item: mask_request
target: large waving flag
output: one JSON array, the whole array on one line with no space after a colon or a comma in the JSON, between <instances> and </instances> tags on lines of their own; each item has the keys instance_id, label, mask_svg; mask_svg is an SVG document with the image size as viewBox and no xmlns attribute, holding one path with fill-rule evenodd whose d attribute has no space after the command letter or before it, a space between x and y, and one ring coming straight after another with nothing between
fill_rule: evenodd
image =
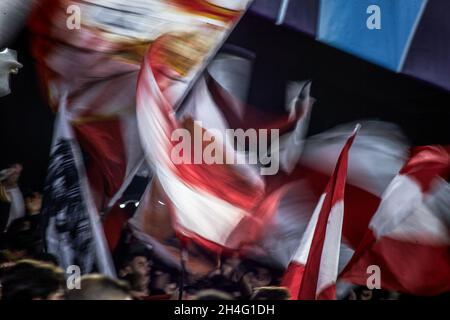
<instances>
[{"instance_id":1,"label":"large waving flag","mask_svg":"<svg viewBox=\"0 0 450 320\"><path fill-rule=\"evenodd\" d=\"M341 240L342 228L344 216L344 195L346 182L349 151L353 143L356 134L359 129L359 124L354 133L348 140L343 148L336 165L336 168L329 182L316 207L298 248L283 280L283 284L289 288L294 299L307 299L311 300L320 299L336 299L336 289L335 287L337 278Z\"/></svg>"},{"instance_id":2,"label":"large waving flag","mask_svg":"<svg viewBox=\"0 0 450 320\"><path fill-rule=\"evenodd\" d=\"M260 201L260 196L253 196L254 191L263 192L264 180L260 175L258 165L246 162L251 156L258 156L254 150L235 150L231 143L223 138L228 128L265 128L282 124L295 128L295 137L301 140L304 129L303 123L307 121L311 103L308 91L309 86L299 84L296 88L300 99L294 98L292 104L288 106L289 111L283 116L271 117L255 108L244 104L247 85L250 79L251 63L247 56L236 55L235 50L224 50L210 64L207 70L194 86L191 93L181 107L177 118L189 132L195 132L195 121L203 126L204 130L216 134L217 142L224 145L224 149L235 157L244 161L239 164L210 165L208 164L188 165L184 171L180 169L180 177L176 179L188 186L195 196L179 196L183 193L172 193L169 198L163 185L160 181L165 178L161 175L156 175L151 187L147 191L136 214L131 222L135 231L143 240L147 240L158 249L163 247L177 259L179 255L179 245L173 241L176 234L194 239L196 243L215 252L235 247L226 242L233 232L238 239L244 235L251 239L249 229L242 233L234 231L242 221L242 209L235 205L237 203L244 208L250 208ZM186 267L191 271L202 274L215 267L215 261L201 260L199 255L191 250L190 258ZM196 195L209 194L211 201L206 203ZM171 159L166 163L153 162L157 169L170 164ZM167 149L158 150L152 147L152 152L167 153ZM212 211L211 208L216 208L228 206L227 212L223 209ZM175 213L171 214L170 206L175 207L173 203L177 204ZM156 250L163 256L168 257L162 250ZM149 150L152 136L148 135ZM188 225L188 221L195 221L194 225ZM150 132L148 124L144 132ZM253 230L257 230L259 226L253 225ZM152 108L151 104L146 104L146 108ZM235 242L244 242L242 238ZM160 245L154 244L156 239ZM158 117L165 115L161 112Z\"/></svg>"},{"instance_id":3,"label":"large waving flag","mask_svg":"<svg viewBox=\"0 0 450 320\"><path fill-rule=\"evenodd\" d=\"M346 202L346 217L344 223L343 236L349 246L355 249L363 238L368 225L378 206L383 193L408 159L410 152L410 145L401 130L396 125L375 121L363 121L361 129L350 152L347 189L345 194ZM319 197L325 187L334 166L332 159L336 159L340 153L339 142L344 140L345 135L350 131L349 125L343 125L310 138L306 142L302 158L300 160L300 169L306 167L306 173L308 181Z\"/></svg>"},{"instance_id":4,"label":"large waving flag","mask_svg":"<svg viewBox=\"0 0 450 320\"><path fill-rule=\"evenodd\" d=\"M377 211L370 223L369 228L363 240L342 275L343 279L361 285L366 285L368 277L368 268L374 265L380 268L381 288L419 295L436 295L450 290L450 234L449 230L450 194L450 185L445 181L450 175L450 149L438 146L417 147L409 160L384 193Z\"/></svg>"},{"instance_id":5,"label":"large waving flag","mask_svg":"<svg viewBox=\"0 0 450 320\"><path fill-rule=\"evenodd\" d=\"M245 159L246 155L230 147L230 138L219 134L232 125L221 121L220 109L212 99L202 101L206 114L204 123L198 123L199 117L176 117L175 113L181 99L198 73L221 44L243 12L226 8L233 3L220 2L229 16L211 25L201 24L201 28L189 29L181 33L169 33L157 39L148 52L140 74L137 97L139 125L141 134L141 139L149 161L155 168L155 175L167 198L172 215L172 221L178 233L190 238L212 250L220 251L225 248L235 249L254 238L269 215L273 213L277 200L281 193L277 190L267 190L264 181L256 171L265 169L240 163ZM210 144L195 140L188 143L192 150L199 148L202 156L207 150L214 149L215 163L203 162L194 155L193 164L188 163L192 157L186 153L178 154L183 161L174 160L172 156L178 150L176 144L172 139L173 134L181 131L193 135L209 136ZM204 99L208 97L201 91L206 89L207 81L201 79L198 90ZM231 157L233 164L227 163ZM218 117L210 116L214 112ZM251 223L254 228L247 228ZM269 147L276 148L276 144Z\"/></svg>"},{"instance_id":6,"label":"large waving flag","mask_svg":"<svg viewBox=\"0 0 450 320\"><path fill-rule=\"evenodd\" d=\"M288 174L281 174L278 178L286 183L292 180L292 185L279 202L276 214L268 224L264 237L257 245L260 253L259 258L268 260L279 268L287 268L298 247L313 212L335 169L335 161L339 156L343 146L354 128L356 124L345 124L302 140L294 139L286 148L295 150L300 145L304 146L299 161L281 163L281 167L294 169ZM406 162L409 156L409 143L401 131L397 126L387 123L375 121L363 121L361 129L356 137L349 154L349 162L345 197L344 219L339 272L343 269L362 240L367 229L368 225L380 202L382 194Z\"/></svg>"},{"instance_id":7,"label":"large waving flag","mask_svg":"<svg viewBox=\"0 0 450 320\"><path fill-rule=\"evenodd\" d=\"M85 170L83 165L82 156L70 123L70 115L63 104L58 113L52 147L49 167L44 190L44 198L42 214L46 221L46 247L47 251L57 256L61 266L66 269L70 266L74 265L78 266L83 274L97 270L109 276L115 276L115 272L103 232L102 226L99 215L92 197Z\"/></svg>"},{"instance_id":8,"label":"large waving flag","mask_svg":"<svg viewBox=\"0 0 450 320\"><path fill-rule=\"evenodd\" d=\"M160 201L167 204L171 210L171 220L178 233L193 240L198 244L217 252L229 249L236 249L256 238L275 209L285 188L268 186L260 173L266 169L246 162L250 157L257 156L258 150L251 149L247 152L234 149L225 133L228 128L264 128L265 132L269 132L268 128L279 128L290 124L294 129L296 123L306 121L310 106L310 101L301 99L294 103L292 121L287 115L271 123L262 121L254 125L245 119L252 115L245 106L229 93L217 80L217 74L212 70L197 82L191 95L182 107L180 117L175 117L173 101L175 94L183 84L176 83L177 74L171 70L163 69L164 65L158 55L162 50L151 51L158 45L152 47L142 68L138 89L138 110L142 141L150 161L155 167L156 177L166 198ZM194 159L192 163L178 162L172 156L176 146L172 138L173 133L182 130L195 138L197 132L201 135L212 136L211 143L199 142L202 156L211 145L217 150L215 156L217 163L198 162ZM278 144L269 145L273 152ZM198 142L194 141L191 148L194 150ZM299 126L298 131L303 132L303 126ZM171 44L162 42L160 47ZM241 62L237 57L230 59ZM172 77L165 76L172 71ZM231 157L232 163L225 161ZM232 60L227 66L234 65Z\"/></svg>"},{"instance_id":9,"label":"large waving flag","mask_svg":"<svg viewBox=\"0 0 450 320\"><path fill-rule=\"evenodd\" d=\"M33 38L33 53L42 82L52 108L56 110L61 103L63 89L68 92L67 108L73 117L72 126L86 160L85 164L96 207L103 212L109 212L124 191L144 160L138 129L136 110L136 86L141 63L147 49L159 43L158 39L172 39L172 47L165 47L165 51L153 50L168 58L167 63L183 73L190 68L191 63L203 58L203 46L214 49L247 7L248 0L219 1L143 0L46 0L38 2L29 23ZM189 59L185 60L170 53L184 50L189 51ZM184 82L177 97L181 100L190 85ZM197 49L183 46L183 41L194 42L200 45ZM108 220L116 215L107 215L106 222L109 226ZM108 241L114 243L113 236Z\"/></svg>"},{"instance_id":10,"label":"large waving flag","mask_svg":"<svg viewBox=\"0 0 450 320\"><path fill-rule=\"evenodd\" d=\"M349 125L341 126L305 140L304 136L312 100L305 87L292 102L295 107L288 111L295 113L290 122L288 117L270 121L256 122L250 115L259 114L257 110L238 104L222 82L227 77L220 77L209 69L207 76L199 80L182 108L182 114L201 121L206 129L224 129L231 127L282 128L287 125L292 131L282 135L280 141L280 171L274 176L260 177L254 165L236 165L228 170L239 169L239 174L246 177L245 181L255 181L262 184L265 190L273 190L280 186L287 186L273 202L273 212L264 219L264 237L244 250L245 254L259 259L263 259L279 267L287 267L290 259L296 249L314 208L329 179L333 172L333 159L337 159L342 147L352 130ZM346 253L341 260L339 270L346 264L362 238L369 222L379 203L382 193L401 168L408 156L409 148L406 139L398 128L390 124L378 122L365 122L362 130L356 139L350 155L349 183L346 192L349 202L345 209L347 218L344 224L344 242L340 251ZM173 197L168 197L162 184L158 182L152 190L157 193L144 197L152 200L151 206L141 207L132 224L145 234L150 235L166 245L175 232L172 228L173 224L180 233L197 239L199 243L213 249L233 248L229 243L222 243L218 245L212 237L207 241L197 236L204 231L196 226L191 226L186 230L180 227L174 221L179 215L193 220L215 236L225 235L237 225L238 219L230 224L224 223L221 217L207 205L203 204L201 210L192 210L192 206L185 203L177 207L181 210L171 215L168 206L173 198L177 201L195 201L193 197L179 200L180 193L173 193ZM255 189L245 188L241 191L236 183L222 186L227 181L220 175L221 171L211 171L208 182L212 184L209 190L214 191L228 202L234 200L229 195L247 195ZM249 223L246 228L234 233L249 242L258 237L252 237L251 231L257 230L258 224ZM152 135L147 135L148 148L152 147L155 157L170 153L162 149L158 152L152 139ZM151 104L147 101L146 108L159 117L163 117L163 113L151 108ZM227 63L227 70L234 70L233 61L240 60L233 56ZM160 123L149 117L154 123L145 127L146 132L150 132L149 128ZM201 212L209 221L198 219L197 212ZM238 64L241 72L247 68L241 60ZM248 204L255 204L259 199L252 196ZM207 169L198 164L196 168L200 172ZM224 217L232 220L234 212ZM195 186L202 180L194 180ZM228 192L223 192L231 187L235 188ZM243 83L244 88L246 82L241 79L239 83ZM192 125L192 120L183 123ZM212 65L221 65L213 61ZM219 83L221 90L216 90ZM219 61L225 58L219 56Z\"/></svg>"},{"instance_id":11,"label":"large waving flag","mask_svg":"<svg viewBox=\"0 0 450 320\"><path fill-rule=\"evenodd\" d=\"M90 1L52 0L38 2L29 23L33 39L33 54L37 62L37 68L51 107L56 111L61 102L63 92L67 92L67 108L73 119L71 124L86 160L85 165L95 202L99 210L104 211L114 204L118 194L123 191L143 161L143 153L139 140L135 108L135 94L137 77L143 50L150 44L150 38L127 32L129 26L125 23L132 15L123 1ZM123 25L113 25L109 19L112 14L122 16Z\"/></svg>"}]
</instances>

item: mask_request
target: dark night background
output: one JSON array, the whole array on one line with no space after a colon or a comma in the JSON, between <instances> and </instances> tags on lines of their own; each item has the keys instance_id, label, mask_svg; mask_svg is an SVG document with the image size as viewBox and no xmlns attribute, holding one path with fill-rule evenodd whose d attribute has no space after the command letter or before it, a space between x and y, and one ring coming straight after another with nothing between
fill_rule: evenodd
<instances>
[{"instance_id":1,"label":"dark night background","mask_svg":"<svg viewBox=\"0 0 450 320\"><path fill-rule=\"evenodd\" d=\"M276 27L274 23L248 13L242 20L231 36L228 42L245 48L257 54L250 95L250 103L262 108L271 108L284 106L284 99L286 80L296 80L313 79L312 94L317 100L311 117L310 134L318 133L341 123L362 119L376 119L394 122L400 125L415 145L450 143L450 93L417 80L393 73L315 41L307 36L282 27ZM24 167L21 183L23 187L38 190L42 189L46 173L54 118L47 106L40 91L32 60L29 51L29 36L25 29L18 38L8 47L18 50L20 62L24 64L18 75L12 77L12 94L0 99L0 169L14 162L22 163Z\"/></svg>"}]
</instances>

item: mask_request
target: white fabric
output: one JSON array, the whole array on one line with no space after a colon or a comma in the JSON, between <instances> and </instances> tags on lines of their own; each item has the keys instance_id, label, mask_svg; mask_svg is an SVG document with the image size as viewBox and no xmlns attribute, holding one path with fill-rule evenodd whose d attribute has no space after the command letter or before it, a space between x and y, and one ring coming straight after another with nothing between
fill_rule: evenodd
<instances>
[{"instance_id":1,"label":"white fabric","mask_svg":"<svg viewBox=\"0 0 450 320\"><path fill-rule=\"evenodd\" d=\"M333 205L329 217L327 225L325 238L320 263L320 270L318 278L316 294L318 295L319 293L331 285L335 284L337 279L341 244L342 228L344 213L344 203L342 199Z\"/></svg>"},{"instance_id":2,"label":"white fabric","mask_svg":"<svg viewBox=\"0 0 450 320\"><path fill-rule=\"evenodd\" d=\"M320 198L308 225L300 243L300 245L292 260L293 260L302 265L306 265L315 230L317 223L326 195L324 192Z\"/></svg>"},{"instance_id":3,"label":"white fabric","mask_svg":"<svg viewBox=\"0 0 450 320\"><path fill-rule=\"evenodd\" d=\"M196 189L191 188L171 173L167 171L157 170L158 177L167 195L171 200L175 208L177 222L184 228L188 230L194 231L197 235L221 245L226 245L228 237L242 219L247 213L243 210L234 206L227 202Z\"/></svg>"},{"instance_id":4,"label":"white fabric","mask_svg":"<svg viewBox=\"0 0 450 320\"><path fill-rule=\"evenodd\" d=\"M271 261L271 263L283 269L287 268L292 258L299 248L299 244L306 229L317 204L317 198L310 188L308 181L301 180L290 187L280 201L274 218L267 227L264 237L259 245Z\"/></svg>"},{"instance_id":5,"label":"white fabric","mask_svg":"<svg viewBox=\"0 0 450 320\"><path fill-rule=\"evenodd\" d=\"M9 188L5 190L8 194L11 200L9 215L8 223L7 224L7 229L11 223L15 220L21 218L25 216L25 205L23 196L19 188L17 187L13 187L15 188Z\"/></svg>"},{"instance_id":6,"label":"white fabric","mask_svg":"<svg viewBox=\"0 0 450 320\"><path fill-rule=\"evenodd\" d=\"M309 123L312 107L314 103L314 99L310 95L310 91L311 83L302 83L301 91L295 95L289 107L291 113L291 117L296 115L297 113L302 112L302 116L297 123L294 131L281 137L280 144L280 163L281 167L285 172L290 173L297 166L303 151L306 140L305 139L307 131L309 127Z\"/></svg>"},{"instance_id":7,"label":"white fabric","mask_svg":"<svg viewBox=\"0 0 450 320\"><path fill-rule=\"evenodd\" d=\"M225 245L227 239L230 234L245 215L245 211L199 189L188 186L172 171L173 164L168 153L163 151L168 149L165 133L167 133L166 123L157 107L144 107L158 102L150 100L158 97L158 93L152 94L156 90L157 86L150 69L147 63L142 71L148 73L148 82L145 82L138 92L138 103L139 123L142 132L148 133L140 136L151 163L155 164L156 175L168 197L173 203L176 215L177 223L182 227L218 244Z\"/></svg>"},{"instance_id":8,"label":"white fabric","mask_svg":"<svg viewBox=\"0 0 450 320\"><path fill-rule=\"evenodd\" d=\"M450 228L450 183L449 183L443 179L436 179L433 187L430 196L425 199L426 204L435 215L446 225Z\"/></svg>"},{"instance_id":9,"label":"white fabric","mask_svg":"<svg viewBox=\"0 0 450 320\"><path fill-rule=\"evenodd\" d=\"M398 127L388 123L373 121L361 122L362 127L355 139L354 143L349 153L348 174L347 182L353 185L380 197L392 180L398 173L403 166L409 155L409 144L402 132ZM306 143L300 161L303 164L311 168L330 175L333 171L335 166L335 160L339 155L343 144L354 129L354 124L346 124L309 138Z\"/></svg>"},{"instance_id":10,"label":"white fabric","mask_svg":"<svg viewBox=\"0 0 450 320\"><path fill-rule=\"evenodd\" d=\"M378 238L389 234L413 212L418 207L422 205L423 199L423 195L419 185L409 177L404 175L398 175L391 183L382 196L382 200L374 216L371 221L369 226Z\"/></svg>"},{"instance_id":11,"label":"white fabric","mask_svg":"<svg viewBox=\"0 0 450 320\"><path fill-rule=\"evenodd\" d=\"M250 155L246 152L235 150L234 145L234 139L233 139L226 135L226 130L230 127L220 109L215 103L211 96L204 78L200 78L192 91L191 98L184 103L182 117L189 115L193 117L197 121L201 122L202 128L209 130L213 134L212 129L221 135L215 135L215 141L219 144L223 143L225 152L233 155L229 158L237 158L236 163L244 163L242 164L233 164L234 168L238 170L240 174L246 176L248 180L258 184L263 185L264 183L259 174L259 171L257 165L250 165L248 159ZM234 110L241 114L243 110ZM228 61L232 64L234 61Z\"/></svg>"},{"instance_id":12,"label":"white fabric","mask_svg":"<svg viewBox=\"0 0 450 320\"><path fill-rule=\"evenodd\" d=\"M210 3L220 7L225 8L232 10L242 10L246 9L249 3L253 1L254 0L208 0L206 1Z\"/></svg>"},{"instance_id":13,"label":"white fabric","mask_svg":"<svg viewBox=\"0 0 450 320\"><path fill-rule=\"evenodd\" d=\"M217 82L228 92L234 97L240 100L239 101L243 103L247 102L247 98L251 82L252 64L251 60L229 54L222 53L217 55L208 67L208 71L212 77ZM244 110L232 107L234 112L241 117Z\"/></svg>"},{"instance_id":14,"label":"white fabric","mask_svg":"<svg viewBox=\"0 0 450 320\"><path fill-rule=\"evenodd\" d=\"M442 180L439 180L429 194L423 194L417 182L405 175L398 175L394 180L386 191L378 210L370 223L370 227L378 238L383 236L407 242L413 242L416 244L441 245L450 244L450 236L448 232L448 228L441 217L437 212L450 212L450 205L448 199L442 196L442 190L448 191L448 183Z\"/></svg>"}]
</instances>

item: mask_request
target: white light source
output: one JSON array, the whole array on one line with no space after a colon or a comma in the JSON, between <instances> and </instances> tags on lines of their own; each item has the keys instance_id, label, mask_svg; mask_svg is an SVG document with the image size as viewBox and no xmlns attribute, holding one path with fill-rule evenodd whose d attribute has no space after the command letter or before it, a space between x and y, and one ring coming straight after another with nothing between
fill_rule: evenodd
<instances>
[{"instance_id":1,"label":"white light source","mask_svg":"<svg viewBox=\"0 0 450 320\"><path fill-rule=\"evenodd\" d=\"M118 206L123 209L124 207L125 209L126 204L123 203Z\"/></svg>"},{"instance_id":2,"label":"white light source","mask_svg":"<svg viewBox=\"0 0 450 320\"><path fill-rule=\"evenodd\" d=\"M164 206L165 206L165 203L159 200L158 199L158 203Z\"/></svg>"},{"instance_id":3,"label":"white light source","mask_svg":"<svg viewBox=\"0 0 450 320\"><path fill-rule=\"evenodd\" d=\"M138 201L136 202L135 203L135 207L138 207L140 202Z\"/></svg>"}]
</instances>

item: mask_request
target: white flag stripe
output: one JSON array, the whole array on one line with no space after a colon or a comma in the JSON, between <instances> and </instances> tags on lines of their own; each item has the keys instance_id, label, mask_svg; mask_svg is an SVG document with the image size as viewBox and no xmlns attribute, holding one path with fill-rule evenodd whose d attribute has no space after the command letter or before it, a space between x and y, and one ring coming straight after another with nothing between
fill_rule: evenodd
<instances>
[{"instance_id":1,"label":"white flag stripe","mask_svg":"<svg viewBox=\"0 0 450 320\"><path fill-rule=\"evenodd\" d=\"M392 180L400 170L409 156L409 144L406 138L397 126L387 123L375 121L365 121L360 131L356 137L349 154L348 177L347 182L368 192L380 197ZM354 124L345 124L323 133L308 138L302 154L301 163L308 167L330 175L333 171L335 163L334 162L339 155L343 143L354 128Z\"/></svg>"},{"instance_id":2,"label":"white flag stripe","mask_svg":"<svg viewBox=\"0 0 450 320\"><path fill-rule=\"evenodd\" d=\"M262 186L264 182L259 173L258 165L251 165L247 160L248 156L246 152L241 152L234 149L234 139L231 137L226 135L226 130L229 129L229 125L220 109L214 101L208 89L205 79L201 77L193 89L191 97L183 106L184 111L181 117L189 115L191 116L197 121L201 122L202 127L207 130L214 136L215 140L219 145L223 143L225 156L225 159L236 159L234 166L236 170L238 170L241 175L245 175L253 183L257 183Z\"/></svg>"},{"instance_id":3,"label":"white flag stripe","mask_svg":"<svg viewBox=\"0 0 450 320\"><path fill-rule=\"evenodd\" d=\"M177 223L185 229L193 231L198 235L215 243L225 246L228 238L231 233L247 213L243 210L230 204L230 203L194 188L188 186L168 171L163 172L159 168L158 176L165 192L174 205L176 212Z\"/></svg>"},{"instance_id":4,"label":"white flag stripe","mask_svg":"<svg viewBox=\"0 0 450 320\"><path fill-rule=\"evenodd\" d=\"M315 230L320 213L321 212L326 195L324 192L321 196L313 213L303 236L302 237L299 248L298 249L292 260L302 265L306 265Z\"/></svg>"},{"instance_id":5,"label":"white flag stripe","mask_svg":"<svg viewBox=\"0 0 450 320\"><path fill-rule=\"evenodd\" d=\"M323 248L320 263L320 271L317 284L317 296L323 290L336 283L338 272L339 259L340 255L336 253L340 252L342 232L342 228L344 213L344 203L343 199L335 203L332 208L329 216Z\"/></svg>"},{"instance_id":6,"label":"white flag stripe","mask_svg":"<svg viewBox=\"0 0 450 320\"><path fill-rule=\"evenodd\" d=\"M166 122L166 118L161 113L161 109L156 107L146 108L139 108L139 113L141 117L140 125L146 124L146 132L151 132L151 134L145 135L141 135L144 144L152 145L152 148L147 148L148 153L156 167L157 175L162 186L168 197L173 203L176 215L177 223L184 229L195 232L196 234L217 244L222 245L226 245L226 241L228 237L244 216L249 213L193 186L188 186L175 175L172 169L173 165L169 152L160 152L160 150L169 150L166 134L169 123ZM144 64L144 71L147 75L148 82L144 82L138 95L138 106L140 104L139 100L145 96L151 100L159 96L160 103L165 103L164 98L160 93L156 91L157 86L151 70L148 64ZM141 102L150 105L162 105L146 101ZM160 144L160 147L155 147L155 142Z\"/></svg>"},{"instance_id":7,"label":"white flag stripe","mask_svg":"<svg viewBox=\"0 0 450 320\"><path fill-rule=\"evenodd\" d=\"M415 208L421 205L423 199L423 195L419 185L406 175L400 175L395 177L385 192L382 197L383 201L382 201L369 226L375 233L378 238L390 233L408 217Z\"/></svg>"}]
</instances>

